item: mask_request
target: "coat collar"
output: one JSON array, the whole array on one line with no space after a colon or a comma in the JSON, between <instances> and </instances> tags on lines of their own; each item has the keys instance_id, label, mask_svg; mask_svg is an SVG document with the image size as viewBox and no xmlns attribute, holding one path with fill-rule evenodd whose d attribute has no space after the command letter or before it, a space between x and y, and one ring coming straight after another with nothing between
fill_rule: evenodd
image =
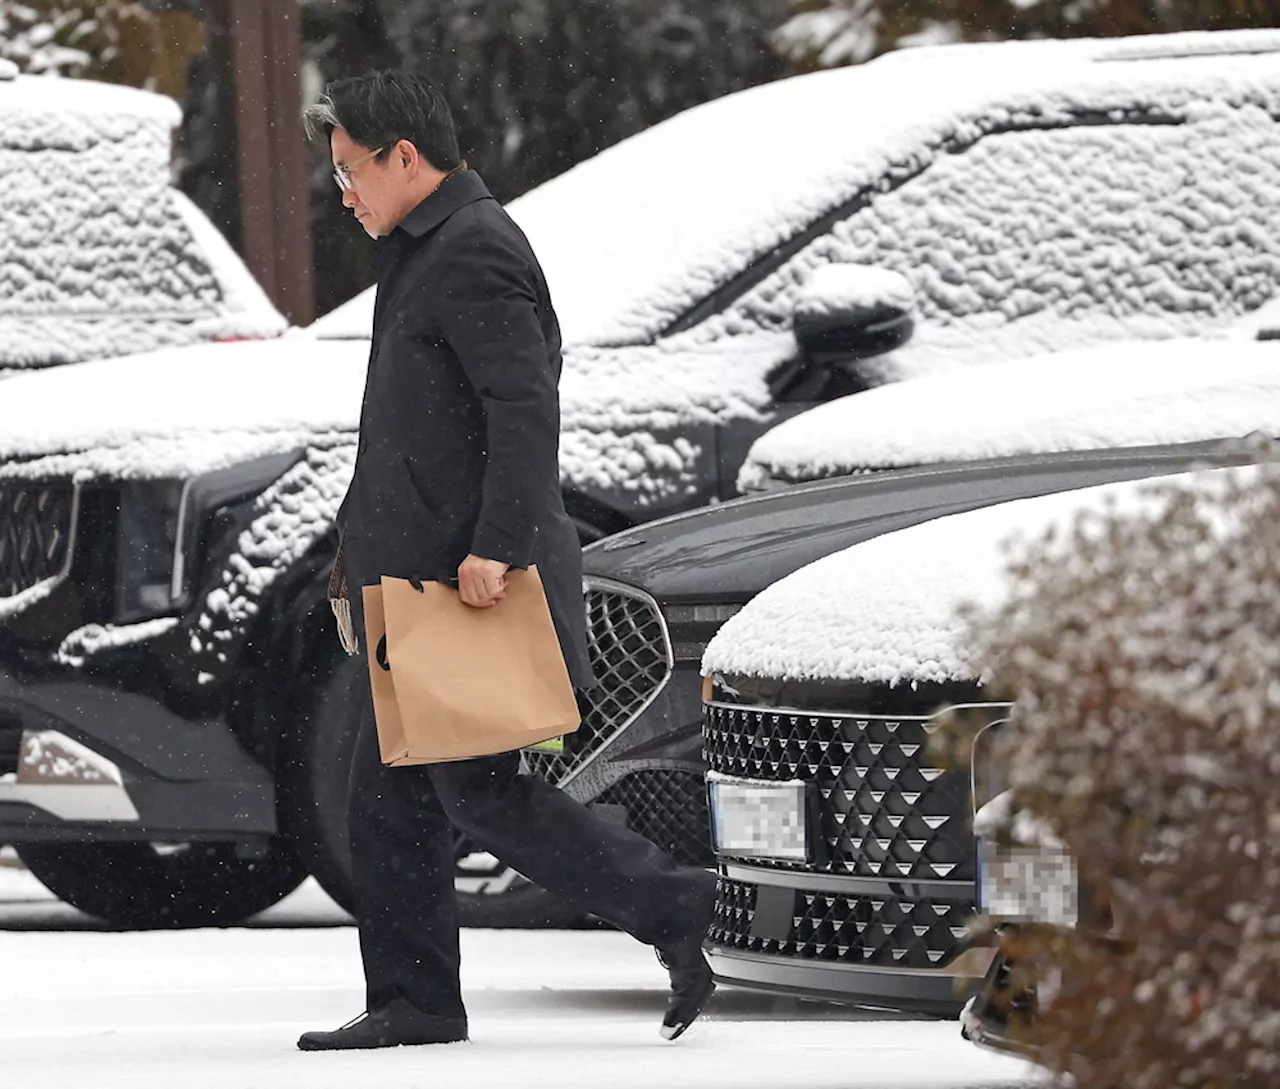
<instances>
[{"instance_id":1,"label":"coat collar","mask_svg":"<svg viewBox=\"0 0 1280 1089\"><path fill-rule=\"evenodd\" d=\"M405 216L398 228L416 238L422 236L435 229L457 211L468 204L491 197L486 185L475 171L468 169L448 179Z\"/></svg>"}]
</instances>

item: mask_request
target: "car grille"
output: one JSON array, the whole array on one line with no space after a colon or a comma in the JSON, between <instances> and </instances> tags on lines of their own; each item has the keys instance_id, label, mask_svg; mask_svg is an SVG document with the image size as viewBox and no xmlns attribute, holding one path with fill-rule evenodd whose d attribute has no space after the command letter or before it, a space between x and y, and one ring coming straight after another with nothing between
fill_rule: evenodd
<instances>
[{"instance_id":1,"label":"car grille","mask_svg":"<svg viewBox=\"0 0 1280 1089\"><path fill-rule=\"evenodd\" d=\"M56 485L32 486L0 485L0 599L12 597L65 573L71 553L76 509L76 492L72 484Z\"/></svg>"},{"instance_id":2,"label":"car grille","mask_svg":"<svg viewBox=\"0 0 1280 1089\"><path fill-rule=\"evenodd\" d=\"M774 890L794 897L790 932L785 939L760 937L753 933L758 885L722 877L718 878L715 917L707 936L712 943L741 950L857 965L905 968L943 968L960 952L967 922L975 910L972 899L943 897L913 898L891 895L851 895L801 890Z\"/></svg>"},{"instance_id":3,"label":"car grille","mask_svg":"<svg viewBox=\"0 0 1280 1089\"><path fill-rule=\"evenodd\" d=\"M525 752L526 769L560 785L588 765L615 736L629 725L659 693L671 674L673 661L670 642L660 610L651 596L621 584L589 579L584 582L588 647L596 686L581 697L581 724L575 734L567 738L564 753Z\"/></svg>"},{"instance_id":4,"label":"car grille","mask_svg":"<svg viewBox=\"0 0 1280 1089\"><path fill-rule=\"evenodd\" d=\"M671 854L678 863L708 867L714 864L703 775L696 772L673 769L647 769L629 773L605 790L597 800L598 804L623 806L627 815L627 826Z\"/></svg>"},{"instance_id":5,"label":"car grille","mask_svg":"<svg viewBox=\"0 0 1280 1089\"><path fill-rule=\"evenodd\" d=\"M769 780L815 780L821 797L822 854L811 864L751 859L752 865L894 879L902 878L972 880L974 850L967 819L968 782L966 776L933 765L927 755L927 738L938 716L869 716L766 709L717 703L708 707L704 723L704 755L711 770L732 776ZM1001 715L1005 705L991 705Z\"/></svg>"}]
</instances>

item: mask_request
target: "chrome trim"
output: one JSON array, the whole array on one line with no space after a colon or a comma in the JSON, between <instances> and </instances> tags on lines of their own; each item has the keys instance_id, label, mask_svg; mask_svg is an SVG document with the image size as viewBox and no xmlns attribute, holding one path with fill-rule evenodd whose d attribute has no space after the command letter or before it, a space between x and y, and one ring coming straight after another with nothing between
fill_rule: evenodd
<instances>
[{"instance_id":1,"label":"chrome trim","mask_svg":"<svg viewBox=\"0 0 1280 1089\"><path fill-rule=\"evenodd\" d=\"M1003 718L995 719L985 725L975 733L970 743L970 797L972 813L972 817L976 818L978 811L981 807L978 802L978 793L976 756L979 743L984 734L995 727L1009 723L1012 719L1013 704L1009 704L1010 714Z\"/></svg>"},{"instance_id":2,"label":"chrome trim","mask_svg":"<svg viewBox=\"0 0 1280 1089\"><path fill-rule=\"evenodd\" d=\"M865 1007L907 1013L917 1009L930 1015L954 1017L968 996L981 986L987 967L964 952L945 966L931 969L852 965L784 956L750 953L707 942L703 948L716 980L736 986L783 994L814 997Z\"/></svg>"},{"instance_id":3,"label":"chrome trim","mask_svg":"<svg viewBox=\"0 0 1280 1089\"><path fill-rule=\"evenodd\" d=\"M66 556L60 571L20 591L15 595L0 597L0 606L9 605L16 614L22 607L17 604L29 598L37 599L57 588L70 574L73 565L78 534L80 502L82 487L78 481L73 480L69 482L72 489L71 511L69 523ZM24 482L16 478L0 481L0 487L23 487L38 488L42 482ZM44 481L45 486L65 486L65 482Z\"/></svg>"},{"instance_id":4,"label":"chrome trim","mask_svg":"<svg viewBox=\"0 0 1280 1089\"><path fill-rule=\"evenodd\" d=\"M721 876L748 884L839 893L853 895L863 894L923 898L933 897L968 898L974 892L975 882L971 880L958 881L934 880L905 880L899 881L843 875L825 874L802 870L760 868L742 864L722 861L719 865Z\"/></svg>"},{"instance_id":5,"label":"chrome trim","mask_svg":"<svg viewBox=\"0 0 1280 1089\"><path fill-rule=\"evenodd\" d=\"M926 723L952 712L996 708L1011 708L1012 704L998 701L949 704L934 713L926 715L914 714L876 714L845 711L817 710L784 706L772 706L744 703L734 703L722 700L705 701L703 706L738 712L742 711L762 714L803 716L812 718L845 719L894 722L907 721Z\"/></svg>"},{"instance_id":6,"label":"chrome trim","mask_svg":"<svg viewBox=\"0 0 1280 1089\"><path fill-rule=\"evenodd\" d=\"M136 822L141 819L126 789L120 785L0 783L0 808L7 803L27 804L63 821L121 821Z\"/></svg>"},{"instance_id":7,"label":"chrome trim","mask_svg":"<svg viewBox=\"0 0 1280 1089\"><path fill-rule=\"evenodd\" d=\"M561 776L555 785L563 789L597 760L652 704L669 684L675 664L674 653L669 630L662 608L653 596L636 587L610 579L596 576L584 576L582 582L584 594L592 589L615 594L639 601L652 609L657 617L665 655L666 673L647 698L638 705L632 714L623 721L588 754Z\"/></svg>"},{"instance_id":8,"label":"chrome trim","mask_svg":"<svg viewBox=\"0 0 1280 1089\"><path fill-rule=\"evenodd\" d=\"M767 975L776 975L779 968L785 966L809 975L830 975L841 979L842 990L850 976L875 976L884 979L915 979L944 981L949 988L952 980L962 974L950 971L953 962L938 968L896 968L881 966L850 964L777 954L764 954L739 950L707 942L704 949L714 969L718 960L731 961L756 965L769 971L750 974L746 977L768 982ZM962 978L982 979L982 974L964 973Z\"/></svg>"},{"instance_id":9,"label":"chrome trim","mask_svg":"<svg viewBox=\"0 0 1280 1089\"><path fill-rule=\"evenodd\" d=\"M188 477L184 481L176 516L177 520L173 558L171 568L170 603L180 601L184 596L186 529L188 507L190 500L190 494L196 478Z\"/></svg>"}]
</instances>

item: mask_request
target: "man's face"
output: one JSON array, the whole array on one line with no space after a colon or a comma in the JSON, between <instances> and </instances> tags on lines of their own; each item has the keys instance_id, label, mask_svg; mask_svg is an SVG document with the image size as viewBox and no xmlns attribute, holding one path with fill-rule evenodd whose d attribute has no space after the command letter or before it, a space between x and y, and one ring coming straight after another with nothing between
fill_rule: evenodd
<instances>
[{"instance_id":1,"label":"man's face","mask_svg":"<svg viewBox=\"0 0 1280 1089\"><path fill-rule=\"evenodd\" d=\"M331 135L331 155L336 171L346 172L351 183L341 192L344 206L351 209L366 232L373 238L385 236L392 231L405 215L408 178L394 146L383 162L369 156L374 150L355 143L343 129L335 128Z\"/></svg>"}]
</instances>

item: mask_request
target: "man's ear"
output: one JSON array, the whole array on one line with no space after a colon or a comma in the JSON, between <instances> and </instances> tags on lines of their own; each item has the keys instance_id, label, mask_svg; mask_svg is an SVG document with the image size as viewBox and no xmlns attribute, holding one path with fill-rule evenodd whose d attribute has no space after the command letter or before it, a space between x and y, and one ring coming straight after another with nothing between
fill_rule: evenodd
<instances>
[{"instance_id":1,"label":"man's ear","mask_svg":"<svg viewBox=\"0 0 1280 1089\"><path fill-rule=\"evenodd\" d=\"M419 152L414 144L410 141L402 139L396 143L395 154L399 159L406 170L410 170L416 165L420 158Z\"/></svg>"}]
</instances>

